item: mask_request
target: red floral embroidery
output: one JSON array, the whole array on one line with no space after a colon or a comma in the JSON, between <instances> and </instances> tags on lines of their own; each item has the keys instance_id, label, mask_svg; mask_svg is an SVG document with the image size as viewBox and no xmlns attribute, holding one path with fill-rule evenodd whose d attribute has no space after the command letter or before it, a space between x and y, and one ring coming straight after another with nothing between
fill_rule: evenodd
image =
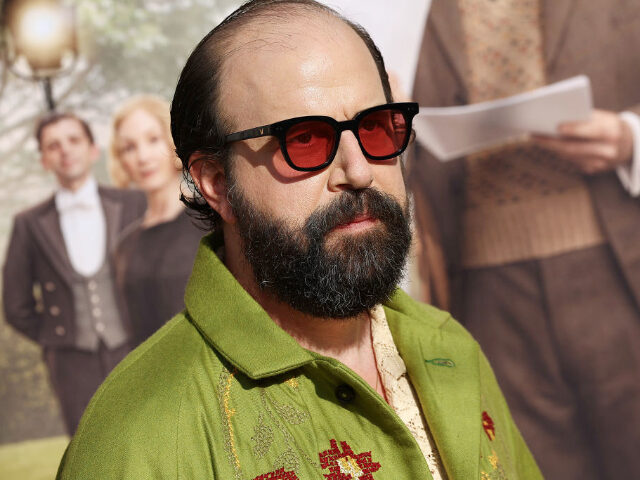
<instances>
[{"instance_id":1,"label":"red floral embroidery","mask_svg":"<svg viewBox=\"0 0 640 480\"><path fill-rule=\"evenodd\" d=\"M364 452L356 455L346 441L340 441L342 452L339 450L336 439L330 439L331 448L319 454L319 457L322 469L329 469L330 474L324 474L324 477L329 480L374 480L373 473L381 468L380 463L373 462L371 452Z\"/></svg>"},{"instance_id":2,"label":"red floral embroidery","mask_svg":"<svg viewBox=\"0 0 640 480\"><path fill-rule=\"evenodd\" d=\"M493 441L495 437L495 425L493 420L486 411L482 411L482 423L484 430L490 441Z\"/></svg>"},{"instance_id":3,"label":"red floral embroidery","mask_svg":"<svg viewBox=\"0 0 640 480\"><path fill-rule=\"evenodd\" d=\"M300 480L297 476L294 471L285 471L283 467L278 470L257 476L252 480Z\"/></svg>"}]
</instances>

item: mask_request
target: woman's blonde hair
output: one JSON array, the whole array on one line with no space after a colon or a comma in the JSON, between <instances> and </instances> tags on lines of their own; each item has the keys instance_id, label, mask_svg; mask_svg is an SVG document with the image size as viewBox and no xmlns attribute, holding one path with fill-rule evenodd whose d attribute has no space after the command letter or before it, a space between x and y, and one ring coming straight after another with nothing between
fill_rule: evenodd
<instances>
[{"instance_id":1,"label":"woman's blonde hair","mask_svg":"<svg viewBox=\"0 0 640 480\"><path fill-rule=\"evenodd\" d=\"M113 184L118 187L125 188L129 186L131 182L130 177L122 165L119 155L117 140L117 131L125 118L135 111L142 110L150 114L159 121L167 143L172 153L173 160L177 168L177 157L175 157L175 148L172 137L170 127L170 110L169 103L160 97L148 94L141 94L130 98L120 105L113 114L111 124L111 135L109 149L108 170Z\"/></svg>"}]
</instances>

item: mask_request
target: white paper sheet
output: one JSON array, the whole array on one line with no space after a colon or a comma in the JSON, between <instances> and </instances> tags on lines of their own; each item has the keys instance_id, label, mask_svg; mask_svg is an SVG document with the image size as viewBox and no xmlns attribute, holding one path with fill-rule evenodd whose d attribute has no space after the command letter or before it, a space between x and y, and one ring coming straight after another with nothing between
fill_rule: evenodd
<instances>
[{"instance_id":1,"label":"white paper sheet","mask_svg":"<svg viewBox=\"0 0 640 480\"><path fill-rule=\"evenodd\" d=\"M413 122L418 141L442 161L450 160L460 156L480 151L531 133L554 135L559 124L564 122L585 120L589 118L592 108L592 99L590 82L587 76L578 76L531 91L501 99L464 106L437 108L422 107Z\"/></svg>"}]
</instances>

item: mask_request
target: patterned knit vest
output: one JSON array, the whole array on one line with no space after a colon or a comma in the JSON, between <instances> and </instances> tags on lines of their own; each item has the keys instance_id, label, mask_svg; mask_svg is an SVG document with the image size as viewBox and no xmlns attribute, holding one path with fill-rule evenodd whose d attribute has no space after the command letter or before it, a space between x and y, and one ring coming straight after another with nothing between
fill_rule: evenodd
<instances>
[{"instance_id":1,"label":"patterned knit vest","mask_svg":"<svg viewBox=\"0 0 640 480\"><path fill-rule=\"evenodd\" d=\"M603 243L604 239L583 177L570 165L551 153L522 140L466 157L465 209L463 219L462 264L468 268L490 266L525 260L542 258ZM465 40L469 68L467 86L471 103L493 100L534 89L546 84L541 25L541 9L539 0L458 0Z\"/></svg>"}]
</instances>

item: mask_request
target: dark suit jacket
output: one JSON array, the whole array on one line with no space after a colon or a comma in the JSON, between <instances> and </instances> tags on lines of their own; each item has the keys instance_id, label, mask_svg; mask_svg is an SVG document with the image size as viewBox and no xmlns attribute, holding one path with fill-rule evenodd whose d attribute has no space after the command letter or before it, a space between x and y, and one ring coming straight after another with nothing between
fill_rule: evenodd
<instances>
[{"instance_id":1,"label":"dark suit jacket","mask_svg":"<svg viewBox=\"0 0 640 480\"><path fill-rule=\"evenodd\" d=\"M555 82L581 73L591 79L595 108L617 111L628 110L640 114L640 0L540 0L542 9L543 41L548 82ZM423 106L453 106L467 103L467 83L468 71L463 32L456 0L433 0L426 27L418 63L413 97ZM459 255L459 238L462 201L462 179L464 175L464 163L460 160L443 164L419 147L409 177L410 187L426 200L416 202L416 218L430 218L429 204L441 236L440 240L451 272L455 272ZM615 173L588 177L589 188L602 226L636 301L640 307L640 200L631 198L621 185Z\"/></svg>"},{"instance_id":2,"label":"dark suit jacket","mask_svg":"<svg viewBox=\"0 0 640 480\"><path fill-rule=\"evenodd\" d=\"M75 305L71 287L74 273L66 249L60 225L59 217L53 197L19 214L15 217L3 272L3 302L6 321L25 335L44 346L55 347L71 347L75 345ZM105 213L107 241L107 261L113 261L110 253L114 247L117 236L125 227L144 213L146 202L141 192L116 189L100 186L98 190ZM34 294L38 289L41 293L39 302Z\"/></svg>"}]
</instances>

